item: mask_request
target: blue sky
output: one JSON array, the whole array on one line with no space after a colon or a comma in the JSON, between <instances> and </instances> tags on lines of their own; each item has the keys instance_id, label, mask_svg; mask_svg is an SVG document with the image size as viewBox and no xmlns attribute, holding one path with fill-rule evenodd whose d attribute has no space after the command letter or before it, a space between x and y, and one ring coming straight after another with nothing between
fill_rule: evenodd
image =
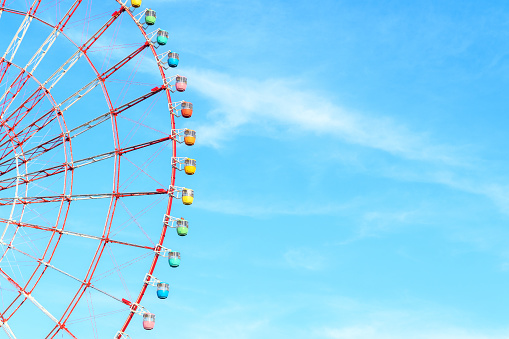
<instances>
[{"instance_id":1,"label":"blue sky","mask_svg":"<svg viewBox=\"0 0 509 339\"><path fill-rule=\"evenodd\" d=\"M219 248L230 249L222 255L222 267L212 271L225 273L223 311L243 329L226 331L226 337L379 338L506 338L508 331L504 316L507 312L507 202L505 110L504 90L507 86L506 46L507 6L502 3L415 2L411 4L343 1L293 2L270 2L181 3L202 24L185 27L193 36L185 46L195 53L197 61L190 66L190 89L197 91L208 107L196 120L198 130L210 139L201 141L213 147L200 157L200 179L213 172L215 177L199 184L205 197L195 205L220 219L220 229L213 226L210 234L227 233L216 241ZM221 335L221 326L207 324ZM240 167L228 168L230 163L239 163Z\"/></svg>"},{"instance_id":2,"label":"blue sky","mask_svg":"<svg viewBox=\"0 0 509 339\"><path fill-rule=\"evenodd\" d=\"M169 238L168 243L182 252L182 266L170 272L163 260L158 268L172 286L171 297L163 303L146 294L157 317L156 330L142 334L136 321L131 326L139 338L253 338L379 339L392 338L500 339L509 337L507 322L509 269L508 235L509 203L507 112L509 106L504 95L509 86L508 57L509 6L503 1L478 2L416 1L411 3L364 1L190 1L145 0L143 5L158 10L158 26L170 31L170 48L180 53L179 73L189 77L188 92L173 99L193 101L196 109L192 119L177 123L197 130L197 145L192 149L179 148L178 155L196 157L199 169L194 177L177 176L177 185L194 188L196 199L191 209L176 205L174 212L191 220L187 238ZM160 220L160 211L151 211L154 220ZM5 13L0 20L3 26L8 18ZM148 66L144 76L154 76Z\"/></svg>"}]
</instances>

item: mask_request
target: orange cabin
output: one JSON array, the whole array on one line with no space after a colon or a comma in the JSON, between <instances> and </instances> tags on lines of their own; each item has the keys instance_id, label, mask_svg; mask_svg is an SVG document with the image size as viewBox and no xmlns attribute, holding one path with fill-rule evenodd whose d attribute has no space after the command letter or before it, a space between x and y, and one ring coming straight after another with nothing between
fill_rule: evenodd
<instances>
[{"instance_id":1,"label":"orange cabin","mask_svg":"<svg viewBox=\"0 0 509 339\"><path fill-rule=\"evenodd\" d=\"M193 112L193 105L192 103L183 101L181 105L181 113L182 117L186 118L190 118L192 116Z\"/></svg>"},{"instance_id":2,"label":"orange cabin","mask_svg":"<svg viewBox=\"0 0 509 339\"><path fill-rule=\"evenodd\" d=\"M191 146L195 144L196 137L196 133L194 130L186 129L184 132L184 143L189 146Z\"/></svg>"}]
</instances>

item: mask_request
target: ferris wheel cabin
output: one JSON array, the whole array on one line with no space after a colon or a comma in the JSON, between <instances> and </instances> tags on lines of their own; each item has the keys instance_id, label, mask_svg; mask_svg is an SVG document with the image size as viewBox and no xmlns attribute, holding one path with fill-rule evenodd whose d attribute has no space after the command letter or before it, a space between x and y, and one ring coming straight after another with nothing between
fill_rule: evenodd
<instances>
[{"instance_id":1,"label":"ferris wheel cabin","mask_svg":"<svg viewBox=\"0 0 509 339\"><path fill-rule=\"evenodd\" d=\"M184 143L189 146L191 146L195 144L196 137L196 133L194 130L186 129L185 128L184 135Z\"/></svg>"},{"instance_id":2,"label":"ferris wheel cabin","mask_svg":"<svg viewBox=\"0 0 509 339\"><path fill-rule=\"evenodd\" d=\"M131 6L135 8L139 8L141 6L142 2L142 0L131 0Z\"/></svg>"},{"instance_id":3,"label":"ferris wheel cabin","mask_svg":"<svg viewBox=\"0 0 509 339\"><path fill-rule=\"evenodd\" d=\"M169 252L169 257L168 261L170 266L174 268L179 266L180 264L181 259L180 258L180 252Z\"/></svg>"},{"instance_id":4,"label":"ferris wheel cabin","mask_svg":"<svg viewBox=\"0 0 509 339\"><path fill-rule=\"evenodd\" d=\"M160 45L166 45L166 44L168 41L169 35L168 31L163 30L159 30L157 34L157 43Z\"/></svg>"},{"instance_id":5,"label":"ferris wheel cabin","mask_svg":"<svg viewBox=\"0 0 509 339\"><path fill-rule=\"evenodd\" d=\"M192 116L193 112L193 105L192 103L183 101L181 104L181 113L182 117L186 118L190 118Z\"/></svg>"},{"instance_id":6,"label":"ferris wheel cabin","mask_svg":"<svg viewBox=\"0 0 509 339\"><path fill-rule=\"evenodd\" d=\"M171 50L168 54L168 63L169 67L170 67L174 68L178 66L179 60L179 54L174 52L171 52Z\"/></svg>"},{"instance_id":7,"label":"ferris wheel cabin","mask_svg":"<svg viewBox=\"0 0 509 339\"><path fill-rule=\"evenodd\" d=\"M143 316L143 326L145 330L151 330L154 328L155 322L155 314L149 313L144 313Z\"/></svg>"},{"instance_id":8,"label":"ferris wheel cabin","mask_svg":"<svg viewBox=\"0 0 509 339\"><path fill-rule=\"evenodd\" d=\"M186 90L187 84L187 77L183 76L176 75L176 87L177 91L182 92L183 92Z\"/></svg>"},{"instance_id":9,"label":"ferris wheel cabin","mask_svg":"<svg viewBox=\"0 0 509 339\"><path fill-rule=\"evenodd\" d=\"M181 219L176 221L177 227L177 234L180 236L186 236L188 233L188 221L181 218Z\"/></svg>"},{"instance_id":10,"label":"ferris wheel cabin","mask_svg":"<svg viewBox=\"0 0 509 339\"><path fill-rule=\"evenodd\" d=\"M168 297L169 293L169 284L165 282L159 282L157 285L157 297L160 299L165 299Z\"/></svg>"},{"instance_id":11,"label":"ferris wheel cabin","mask_svg":"<svg viewBox=\"0 0 509 339\"><path fill-rule=\"evenodd\" d=\"M182 201L184 205L190 205L193 203L194 197L194 191L191 189L184 188L182 191Z\"/></svg>"},{"instance_id":12,"label":"ferris wheel cabin","mask_svg":"<svg viewBox=\"0 0 509 339\"><path fill-rule=\"evenodd\" d=\"M156 11L149 9L148 8L145 12L145 23L148 25L154 25L156 21Z\"/></svg>"},{"instance_id":13,"label":"ferris wheel cabin","mask_svg":"<svg viewBox=\"0 0 509 339\"><path fill-rule=\"evenodd\" d=\"M187 175L192 175L195 173L196 169L196 160L194 159L186 158L185 161L184 166L184 170Z\"/></svg>"}]
</instances>

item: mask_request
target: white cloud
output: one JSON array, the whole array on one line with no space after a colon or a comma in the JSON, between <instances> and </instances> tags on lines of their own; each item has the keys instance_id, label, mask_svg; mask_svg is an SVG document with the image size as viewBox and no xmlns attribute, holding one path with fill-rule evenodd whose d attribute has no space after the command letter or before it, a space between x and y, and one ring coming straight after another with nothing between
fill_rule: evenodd
<instances>
[{"instance_id":1,"label":"white cloud","mask_svg":"<svg viewBox=\"0 0 509 339\"><path fill-rule=\"evenodd\" d=\"M308 136L317 136L332 144L335 139L383 151L407 160L417 160L428 167L398 167L394 165L378 167L376 173L406 181L436 183L462 191L488 197L505 213L509 213L509 196L506 184L499 182L485 170L490 167L470 154L462 152L461 148L435 142L429 138L425 132L413 131L390 118L375 117L348 110L334 104L332 100L311 90L303 89L309 84L281 79L268 78L259 82L253 79L239 78L221 73L196 69L188 69L181 72L189 78L188 91L198 92L204 97L210 100L213 109L209 110L206 123L194 127L199 133L200 143L219 148L227 141L249 129L263 132L281 134L283 130L295 132ZM267 211L267 206L260 206L256 211L235 205L231 205L226 213L250 215L260 214L262 210ZM286 210L278 208L278 214L298 214L298 212L280 212Z\"/></svg>"},{"instance_id":2,"label":"white cloud","mask_svg":"<svg viewBox=\"0 0 509 339\"><path fill-rule=\"evenodd\" d=\"M509 327L488 328L478 328L475 324L474 315L463 310L451 308L444 305L438 305L407 298L405 303L409 308L393 308L385 306L369 304L354 304L350 306L350 312L356 315L354 318L346 321L342 320L335 325L328 325L315 329L312 337L319 339L419 339L505 339L509 338ZM345 310L341 313L349 311Z\"/></svg>"},{"instance_id":3,"label":"white cloud","mask_svg":"<svg viewBox=\"0 0 509 339\"><path fill-rule=\"evenodd\" d=\"M184 71L189 79L189 89L195 91L212 100L212 104L215 108L208 113L211 122L199 127L201 140L217 147L241 128L250 125L262 126L273 131L274 126L300 130L305 133L311 133L325 137L335 137L356 144L388 152L409 159L454 163L458 161L451 155L452 148L440 145L433 145L425 136L410 130L388 118L378 118L350 111L335 105L331 100L311 90L305 89L310 84L279 79L270 78L260 81L232 77L228 75L209 71L192 69Z\"/></svg>"},{"instance_id":4,"label":"white cloud","mask_svg":"<svg viewBox=\"0 0 509 339\"><path fill-rule=\"evenodd\" d=\"M249 201L237 199L225 199L218 197L203 197L200 201L195 203L196 207L202 209L212 212L219 213L252 217L260 217L276 215L299 215L303 216L316 215L333 215L348 208L352 204L338 204L334 203L322 204L316 204L316 202L303 202L296 204L291 202L287 203L276 200L268 199L270 200L261 203L257 201Z\"/></svg>"},{"instance_id":5,"label":"white cloud","mask_svg":"<svg viewBox=\"0 0 509 339\"><path fill-rule=\"evenodd\" d=\"M389 305L402 300L393 300L378 304L368 303L335 295L322 295L322 289L311 283L308 290L303 293L293 293L291 288L287 291L282 290L270 298L261 291L253 291L249 297L232 295L211 306L204 306L202 298L186 301L186 308L189 302L193 303L195 312L193 319L199 318L201 322L197 323L190 319L181 319L182 326L174 328L170 323L164 323L158 326L163 326L176 335L190 338L225 339L283 338L302 339L447 339L509 339L509 328L492 328L487 330L478 324L471 314L442 305L433 305L422 301L405 299L404 303L408 307L394 308ZM174 304L170 308L180 310L180 304Z\"/></svg>"},{"instance_id":6,"label":"white cloud","mask_svg":"<svg viewBox=\"0 0 509 339\"><path fill-rule=\"evenodd\" d=\"M305 248L299 248L295 249L291 249L285 252L283 256L285 261L288 266L292 268L303 269L314 271L324 269L326 265L324 257L315 251Z\"/></svg>"}]
</instances>

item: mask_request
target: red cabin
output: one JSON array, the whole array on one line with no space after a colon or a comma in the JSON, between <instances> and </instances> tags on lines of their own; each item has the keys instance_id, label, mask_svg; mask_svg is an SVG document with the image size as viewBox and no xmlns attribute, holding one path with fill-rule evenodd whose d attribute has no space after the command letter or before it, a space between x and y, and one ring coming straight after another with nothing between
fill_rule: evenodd
<instances>
[{"instance_id":1,"label":"red cabin","mask_svg":"<svg viewBox=\"0 0 509 339\"><path fill-rule=\"evenodd\" d=\"M181 104L181 113L182 117L186 118L190 118L192 116L193 112L193 105L192 103L183 101Z\"/></svg>"}]
</instances>

